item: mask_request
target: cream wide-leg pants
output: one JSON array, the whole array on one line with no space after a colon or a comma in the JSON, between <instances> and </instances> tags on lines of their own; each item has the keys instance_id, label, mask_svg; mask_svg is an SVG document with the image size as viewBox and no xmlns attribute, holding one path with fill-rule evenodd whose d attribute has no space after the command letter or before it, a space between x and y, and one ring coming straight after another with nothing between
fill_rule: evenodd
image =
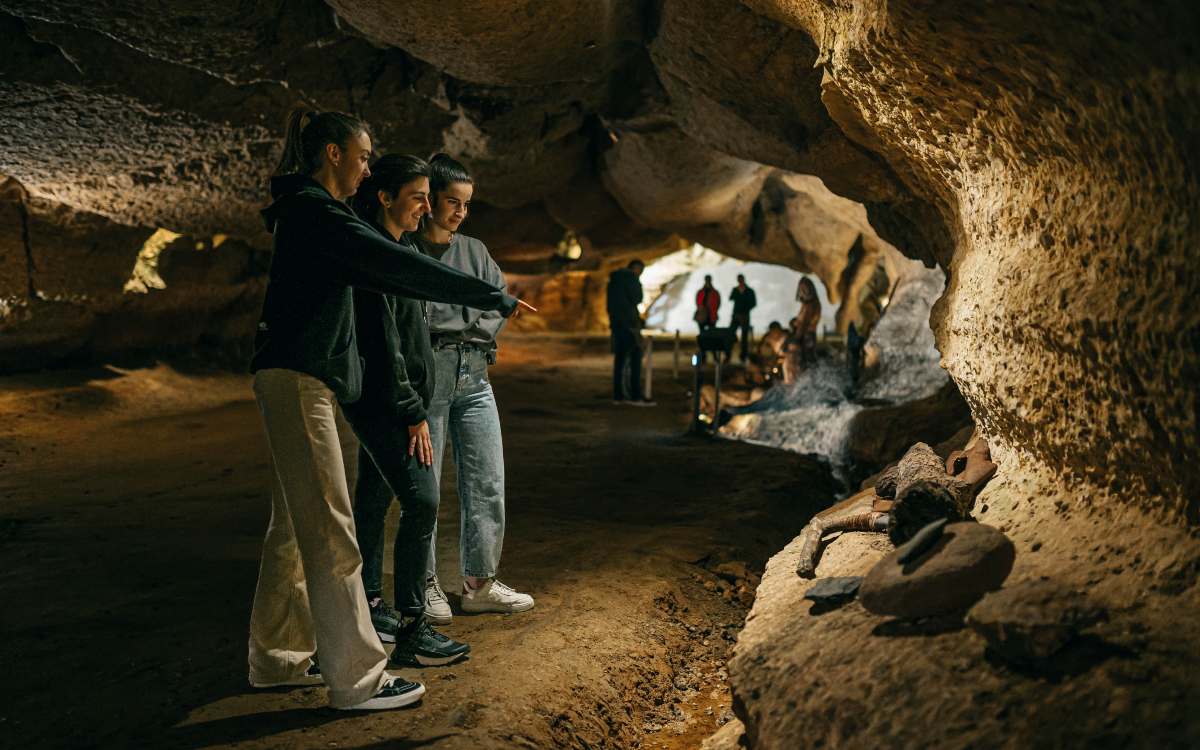
<instances>
[{"instance_id":1,"label":"cream wide-leg pants","mask_svg":"<svg viewBox=\"0 0 1200 750\"><path fill-rule=\"evenodd\" d=\"M249 653L250 680L257 683L287 682L302 677L319 646L320 667L333 707L347 707L373 697L387 680L387 656L372 625L361 579L361 563L336 420L336 399L319 379L287 369L266 369L255 374L254 389L267 434L273 472L272 513L266 536L250 624Z\"/></svg>"}]
</instances>

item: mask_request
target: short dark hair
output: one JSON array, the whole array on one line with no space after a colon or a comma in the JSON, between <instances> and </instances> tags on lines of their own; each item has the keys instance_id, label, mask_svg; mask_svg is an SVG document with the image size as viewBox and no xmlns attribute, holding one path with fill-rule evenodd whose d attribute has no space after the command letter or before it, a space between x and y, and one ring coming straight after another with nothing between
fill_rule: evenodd
<instances>
[{"instance_id":1,"label":"short dark hair","mask_svg":"<svg viewBox=\"0 0 1200 750\"><path fill-rule=\"evenodd\" d=\"M332 142L343 149L348 148L349 140L357 134L370 132L365 122L354 116L340 112L320 112L299 108L292 111L288 117L283 153L275 171L276 175L303 173L311 175L321 167L321 157L326 145Z\"/></svg>"},{"instance_id":2,"label":"short dark hair","mask_svg":"<svg viewBox=\"0 0 1200 750\"><path fill-rule=\"evenodd\" d=\"M642 260L638 259L633 259L627 264L627 268L634 269L632 268L638 267L645 268L645 264Z\"/></svg>"},{"instance_id":3,"label":"short dark hair","mask_svg":"<svg viewBox=\"0 0 1200 750\"><path fill-rule=\"evenodd\" d=\"M380 207L378 194L381 190L394 198L403 186L417 179L429 177L430 168L428 163L416 156L397 154L388 154L377 159L370 167L370 176L363 181L353 198L352 207L362 220L373 221Z\"/></svg>"}]
</instances>

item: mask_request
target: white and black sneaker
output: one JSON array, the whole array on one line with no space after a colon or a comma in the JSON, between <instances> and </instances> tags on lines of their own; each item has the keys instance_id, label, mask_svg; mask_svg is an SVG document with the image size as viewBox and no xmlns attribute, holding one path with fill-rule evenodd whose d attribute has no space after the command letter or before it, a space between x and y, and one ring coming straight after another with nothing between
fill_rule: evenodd
<instances>
[{"instance_id":1,"label":"white and black sneaker","mask_svg":"<svg viewBox=\"0 0 1200 750\"><path fill-rule=\"evenodd\" d=\"M399 708L413 704L420 701L426 690L423 684L409 681L399 677L391 677L374 696L358 704L338 708L342 710L382 710Z\"/></svg>"},{"instance_id":2,"label":"white and black sneaker","mask_svg":"<svg viewBox=\"0 0 1200 750\"><path fill-rule=\"evenodd\" d=\"M302 676L294 679L275 682L265 682L255 681L252 677L250 683L253 688L262 689L284 687L299 687L314 686L323 684L323 678L314 654L310 665Z\"/></svg>"},{"instance_id":3,"label":"white and black sneaker","mask_svg":"<svg viewBox=\"0 0 1200 750\"><path fill-rule=\"evenodd\" d=\"M458 642L434 630L426 617L421 616L401 625L396 632L396 646L389 659L389 664L394 667L445 666L466 657L470 651L470 645Z\"/></svg>"},{"instance_id":4,"label":"white and black sneaker","mask_svg":"<svg viewBox=\"0 0 1200 750\"><path fill-rule=\"evenodd\" d=\"M425 615L429 622L436 625L446 625L452 622L452 613L449 601L436 576L427 579L425 591Z\"/></svg>"}]
</instances>

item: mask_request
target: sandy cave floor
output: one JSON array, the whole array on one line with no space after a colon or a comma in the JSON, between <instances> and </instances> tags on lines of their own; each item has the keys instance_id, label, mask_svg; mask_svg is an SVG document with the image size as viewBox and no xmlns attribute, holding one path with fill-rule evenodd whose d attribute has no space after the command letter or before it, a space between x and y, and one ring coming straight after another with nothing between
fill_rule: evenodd
<instances>
[{"instance_id":1,"label":"sandy cave floor","mask_svg":"<svg viewBox=\"0 0 1200 750\"><path fill-rule=\"evenodd\" d=\"M60 371L0 378L0 596L5 609L0 659L10 669L0 710L0 744L13 747L606 747L693 748L731 716L724 664L763 565L834 491L825 468L798 456L744 444L686 438L687 385L669 378L670 354L658 355L657 409L616 408L609 402L609 360L601 348L513 340L493 373L506 436L509 520L501 577L538 598L535 610L521 615L458 616L446 632L473 645L471 660L445 668L401 672L428 683L428 697L415 709L350 715L324 708L323 688L252 692L245 679L245 630L268 508L265 446L246 376L180 365ZM447 591L458 591L457 538L441 534L440 572ZM458 528L452 471L447 470L441 516L444 531Z\"/></svg>"}]
</instances>

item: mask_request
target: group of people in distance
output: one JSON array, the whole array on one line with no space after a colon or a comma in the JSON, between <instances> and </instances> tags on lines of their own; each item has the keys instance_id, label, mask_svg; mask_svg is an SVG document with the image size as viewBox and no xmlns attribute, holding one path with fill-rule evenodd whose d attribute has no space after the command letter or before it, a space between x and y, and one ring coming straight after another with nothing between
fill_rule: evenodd
<instances>
[{"instance_id":1,"label":"group of people in distance","mask_svg":"<svg viewBox=\"0 0 1200 750\"><path fill-rule=\"evenodd\" d=\"M270 185L273 202L262 213L274 238L274 253L251 368L270 453L273 485L271 512L250 622L249 679L254 687L327 684L330 705L343 709L388 709L415 703L425 692L424 686L391 674L385 668L448 664L464 657L471 649L432 628L451 621L452 613L436 574L436 520L442 459L447 439L453 444L461 505L460 556L464 612L520 612L534 607L533 599L496 579L504 533L504 463L499 419L487 369L495 360L496 336L507 318L533 308L508 294L502 273L482 242L457 232L469 212L474 187L464 166L441 153L428 162L413 156L389 154L374 160L369 129L363 121L344 113L297 111L290 116L283 156ZM387 603L383 589L385 518L393 497L400 501L401 517L394 543L394 604ZM358 479L351 498L335 420L340 407L360 442ZM382 643L396 643L390 658Z\"/></svg>"},{"instance_id":2,"label":"group of people in distance","mask_svg":"<svg viewBox=\"0 0 1200 750\"><path fill-rule=\"evenodd\" d=\"M607 303L613 355L613 397L616 404L654 405L643 397L641 376L643 347L641 330L644 324L638 308L644 299L640 278L646 264L636 258L610 274L607 290ZM768 372L781 372L784 382L793 383L798 373L816 360L816 335L821 317L821 306L815 285L810 277L802 276L798 284L795 300L800 303L800 311L785 330L778 322L772 322L759 343L757 358ZM749 287L743 274L738 274L736 285L729 294L733 309L730 323L740 340L740 359L743 364L749 360L752 347L751 313L757 306L757 296L754 288ZM701 334L717 326L722 297L707 274L703 285L696 293L694 319Z\"/></svg>"},{"instance_id":3,"label":"group of people in distance","mask_svg":"<svg viewBox=\"0 0 1200 750\"><path fill-rule=\"evenodd\" d=\"M730 298L733 308L730 327L735 329L740 338L740 360L744 363L748 360L751 346L751 312L757 305L757 297L755 291L747 285L744 275L738 274L736 287L730 292ZM712 275L705 275L703 287L696 294L696 311L693 318L698 325L701 333L717 326L721 301L720 295L713 285Z\"/></svg>"}]
</instances>

